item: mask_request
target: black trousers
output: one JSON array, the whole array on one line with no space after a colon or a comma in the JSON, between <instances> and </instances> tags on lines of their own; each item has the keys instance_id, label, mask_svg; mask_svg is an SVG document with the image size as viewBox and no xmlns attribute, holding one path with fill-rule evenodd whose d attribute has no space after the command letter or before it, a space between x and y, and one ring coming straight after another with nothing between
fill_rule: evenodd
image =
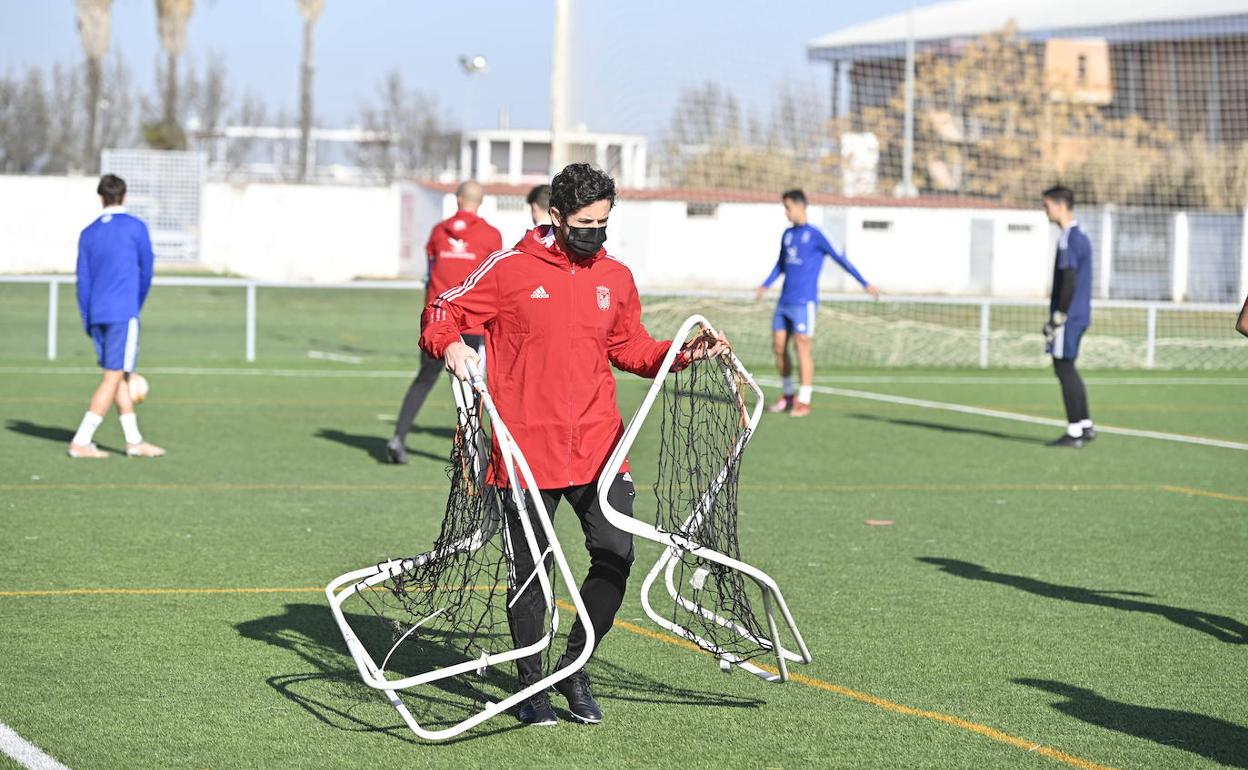
<instances>
[{"instance_id":1,"label":"black trousers","mask_svg":"<svg viewBox=\"0 0 1248 770\"><path fill-rule=\"evenodd\" d=\"M617 528L606 520L599 504L595 483L565 488L538 490L552 519L559 501L566 498L579 518L590 560L588 573L580 588L594 632L596 647L610 629L623 599L634 556L632 535ZM547 628L544 603L537 578L533 577L534 561L525 537L518 511L509 493L504 493L506 522L514 551L512 562L513 580L508 595L509 606L508 617L513 640L518 647L530 645L539 640ZM635 491L631 481L619 474L609 489L608 498L614 508L631 516ZM567 646L559 665L572 661L583 652L586 640L583 618L578 615L568 636ZM536 654L516 660L521 686L527 686L543 677L541 654ZM526 494L526 515L531 523L541 552L545 551L548 541L538 522L530 492ZM543 566L549 576L554 558L546 556ZM522 585L525 589L516 597L514 591Z\"/></svg>"},{"instance_id":2,"label":"black trousers","mask_svg":"<svg viewBox=\"0 0 1248 770\"><path fill-rule=\"evenodd\" d=\"M1090 418L1086 389L1083 381L1076 368L1074 360L1060 359L1053 359L1053 365L1055 373L1060 383L1068 422L1073 424Z\"/></svg>"},{"instance_id":3,"label":"black trousers","mask_svg":"<svg viewBox=\"0 0 1248 770\"><path fill-rule=\"evenodd\" d=\"M422 351L421 356L421 366L417 375L410 385L402 403L395 427L394 436L400 443L404 443L415 419L424 402L445 368L444 361L429 356ZM484 337L479 335L463 335L463 341L478 351L484 343Z\"/></svg>"}]
</instances>

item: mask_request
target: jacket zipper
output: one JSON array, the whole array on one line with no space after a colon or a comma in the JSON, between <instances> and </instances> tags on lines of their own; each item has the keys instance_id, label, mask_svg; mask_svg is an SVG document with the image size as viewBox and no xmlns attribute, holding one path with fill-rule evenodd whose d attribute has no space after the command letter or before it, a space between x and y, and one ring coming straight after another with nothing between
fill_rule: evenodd
<instances>
[{"instance_id":1,"label":"jacket zipper","mask_svg":"<svg viewBox=\"0 0 1248 770\"><path fill-rule=\"evenodd\" d=\"M574 340L576 315L575 308L575 286L576 264L571 264L570 268L569 291L569 330L572 334ZM573 451L573 426L575 422L572 412L574 403L571 399L571 390L569 390L569 402L567 406L568 412L567 461L566 466L570 471L572 467ZM573 382L575 375L575 354L569 356L568 382ZM573 479L569 478L568 483L569 487L573 485Z\"/></svg>"}]
</instances>

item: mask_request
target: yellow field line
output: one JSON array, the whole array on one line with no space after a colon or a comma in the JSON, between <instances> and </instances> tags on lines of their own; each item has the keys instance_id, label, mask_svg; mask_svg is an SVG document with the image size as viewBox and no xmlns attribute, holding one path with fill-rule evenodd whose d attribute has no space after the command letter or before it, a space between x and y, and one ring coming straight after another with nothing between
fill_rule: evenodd
<instances>
[{"instance_id":1,"label":"yellow field line","mask_svg":"<svg viewBox=\"0 0 1248 770\"><path fill-rule=\"evenodd\" d=\"M900 482L876 484L761 484L741 483L740 490L755 491L798 492L802 491L821 492L865 492L888 491L958 492L1025 491L1143 491L1164 490L1163 486L1152 484L1069 484L1047 483L995 483L973 484L943 483L913 483Z\"/></svg>"},{"instance_id":2,"label":"yellow field line","mask_svg":"<svg viewBox=\"0 0 1248 770\"><path fill-rule=\"evenodd\" d=\"M1072 484L1038 483L960 484L948 483L820 484L756 484L744 483L739 486L742 491L769 492L866 493L891 491L946 492L956 493L1030 491L1091 492L1123 491L1142 492L1152 491L1238 502L1248 502L1248 497L1215 491L1165 484ZM149 482L121 483L96 483L76 482L0 484L0 491L48 490L89 491L102 490L143 491L308 491L331 492L429 492L446 490L446 484L340 484L256 483L153 483Z\"/></svg>"},{"instance_id":3,"label":"yellow field line","mask_svg":"<svg viewBox=\"0 0 1248 770\"><path fill-rule=\"evenodd\" d=\"M1164 485L1159 485L1160 490L1172 493L1193 496L1207 497L1215 499L1239 502L1248 502L1248 496L1241 496L1218 492L1185 487Z\"/></svg>"},{"instance_id":4,"label":"yellow field line","mask_svg":"<svg viewBox=\"0 0 1248 770\"><path fill-rule=\"evenodd\" d=\"M178 482L160 483L145 482L127 483L88 483L82 482L36 483L0 484L0 491L44 490L125 490L148 491L175 490L202 491L301 491L393 491L400 492L423 491L444 491L448 488L447 484L343 484L265 483L182 483Z\"/></svg>"},{"instance_id":5,"label":"yellow field line","mask_svg":"<svg viewBox=\"0 0 1248 770\"><path fill-rule=\"evenodd\" d=\"M157 595L198 594L255 594L278 593L323 593L324 588L292 587L252 588L242 587L240 588L141 588L137 589L115 588L92 588L68 589L12 591L0 591L0 597L72 596L89 595L134 595L138 596Z\"/></svg>"},{"instance_id":6,"label":"yellow field line","mask_svg":"<svg viewBox=\"0 0 1248 770\"><path fill-rule=\"evenodd\" d=\"M790 681L853 699L884 710L939 722L980 734L992 740L1046 756L1082 770L1114 770L1114 768L1096 763L984 725L939 712L918 709L812 677L791 672ZM175 595L297 593L322 593L323 589L315 587L242 588L150 588L146 589L96 588L18 591L0 591L0 597L131 595ZM630 622L617 620L614 625L633 634L704 654L708 653L689 641L641 627ZM575 612L575 607L560 599L557 604L566 611ZM773 673L767 666L759 666ZM481 589L494 588L473 586Z\"/></svg>"},{"instance_id":7,"label":"yellow field line","mask_svg":"<svg viewBox=\"0 0 1248 770\"><path fill-rule=\"evenodd\" d=\"M980 734L993 740L1051 758L1082 770L1115 770L1108 766L1096 763L984 725L939 712L918 709L826 681L796 673L790 672L790 680L799 684L837 694L884 710L939 722ZM710 654L690 641L642 627L626 621L617 620L614 625L635 634L703 654ZM773 674L779 673L774 668L754 662L761 668ZM559 607L574 612L574 607L560 600Z\"/></svg>"}]
</instances>

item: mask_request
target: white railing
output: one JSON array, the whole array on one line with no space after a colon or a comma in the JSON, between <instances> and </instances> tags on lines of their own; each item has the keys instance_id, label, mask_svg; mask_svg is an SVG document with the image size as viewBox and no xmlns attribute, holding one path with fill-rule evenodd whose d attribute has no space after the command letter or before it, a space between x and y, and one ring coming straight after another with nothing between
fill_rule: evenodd
<instances>
[{"instance_id":1,"label":"white railing","mask_svg":"<svg viewBox=\"0 0 1248 770\"><path fill-rule=\"evenodd\" d=\"M366 280L337 284L321 284L286 282L275 282L236 278L194 277L169 277L157 276L152 279L154 286L196 287L209 288L234 287L244 289L246 299L244 345L246 362L256 361L256 327L257 323L256 294L258 288L319 289L392 289L401 290L424 289L424 281L394 281ZM59 289L62 284L76 285L76 277L71 275L0 275L0 283L45 283L49 286L47 341L47 360L56 360L58 352L58 335Z\"/></svg>"},{"instance_id":2,"label":"white railing","mask_svg":"<svg viewBox=\"0 0 1248 770\"><path fill-rule=\"evenodd\" d=\"M257 290L263 288L295 289L392 290L424 289L423 281L383 280L365 280L333 284L265 281L241 278L156 276L152 283L157 286L198 287L235 287L245 290L246 303L243 345L247 363L256 361ZM1049 300L979 297L890 295L878 302L902 305L906 304L979 306L979 366L986 369L991 362L992 314L994 308L1019 307L1036 308L1040 318ZM1226 313L1228 331L1241 307L1234 304L1190 303L1120 300L1094 300L1094 310L1119 308L1143 310L1146 314L1144 368L1154 368L1156 363L1158 312L1205 312ZM48 284L47 360L56 360L58 350L57 327L59 290L61 285L77 283L74 275L41 274L37 275L0 275L0 283ZM684 298L740 303L742 307L757 307L750 291L648 290L641 293L645 299ZM864 294L826 294L821 299L826 302L849 303L871 303L877 301Z\"/></svg>"}]
</instances>

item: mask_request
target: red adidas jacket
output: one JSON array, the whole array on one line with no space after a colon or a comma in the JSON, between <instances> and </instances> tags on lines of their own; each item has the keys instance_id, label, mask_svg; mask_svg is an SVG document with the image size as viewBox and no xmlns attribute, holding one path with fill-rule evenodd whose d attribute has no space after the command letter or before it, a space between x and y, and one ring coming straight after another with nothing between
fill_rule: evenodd
<instances>
[{"instance_id":1,"label":"red adidas jacket","mask_svg":"<svg viewBox=\"0 0 1248 770\"><path fill-rule=\"evenodd\" d=\"M474 213L461 210L433 227L426 246L428 260L429 278L426 295L426 304L448 289L460 284L492 253L502 248L502 240L499 231ZM464 331L468 334L483 335L483 330L478 327Z\"/></svg>"},{"instance_id":2,"label":"red adidas jacket","mask_svg":"<svg viewBox=\"0 0 1248 770\"><path fill-rule=\"evenodd\" d=\"M645 377L654 377L671 343L653 339L641 323L641 307L632 274L626 266L602 250L592 258L574 264L558 246L550 225L531 229L514 249L493 253L463 284L444 292L424 309L420 347L431 356L441 358L446 348L472 326L485 326L487 378L496 405L529 463L540 489L552 489L594 482L623 431L611 366ZM495 440L489 483L506 485L506 472Z\"/></svg>"}]
</instances>

